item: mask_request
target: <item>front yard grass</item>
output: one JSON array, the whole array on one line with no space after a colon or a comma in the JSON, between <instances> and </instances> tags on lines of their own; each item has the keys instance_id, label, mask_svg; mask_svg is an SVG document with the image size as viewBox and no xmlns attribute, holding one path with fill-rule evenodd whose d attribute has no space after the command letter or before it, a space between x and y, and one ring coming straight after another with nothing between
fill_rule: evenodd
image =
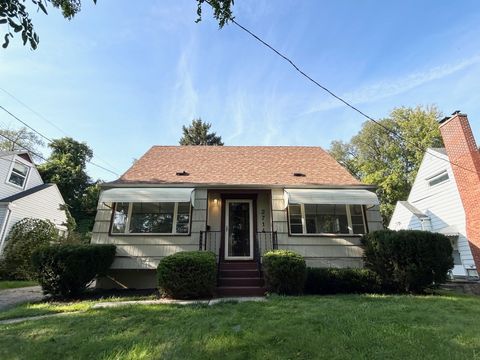
<instances>
[{"instance_id":1,"label":"front yard grass","mask_svg":"<svg viewBox=\"0 0 480 360\"><path fill-rule=\"evenodd\" d=\"M73 358L108 359L319 359L480 359L480 298L458 295L410 296L346 295L342 296L271 297L267 302L225 303L212 306L138 305L93 310L86 301L64 306L63 311L68 311L70 306L83 307L81 312L64 316L0 326L0 359L68 359ZM48 304L44 310L62 312L61 305Z\"/></svg>"},{"instance_id":2,"label":"front yard grass","mask_svg":"<svg viewBox=\"0 0 480 360\"><path fill-rule=\"evenodd\" d=\"M7 289L20 288L24 287L35 286L39 284L35 281L0 281L0 290Z\"/></svg>"}]
</instances>

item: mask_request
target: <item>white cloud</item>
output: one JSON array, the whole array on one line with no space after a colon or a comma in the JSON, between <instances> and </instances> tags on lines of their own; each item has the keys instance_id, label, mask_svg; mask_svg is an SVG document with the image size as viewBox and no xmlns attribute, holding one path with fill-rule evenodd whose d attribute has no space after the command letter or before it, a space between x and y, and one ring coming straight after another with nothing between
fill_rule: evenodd
<instances>
[{"instance_id":1,"label":"white cloud","mask_svg":"<svg viewBox=\"0 0 480 360\"><path fill-rule=\"evenodd\" d=\"M480 54L453 64L446 64L432 68L426 71L414 73L391 80L383 80L374 84L364 87L354 91L341 94L341 97L353 104L358 104L374 102L386 98L400 94L429 82L443 78L468 67L472 65L480 63ZM344 106L339 100L331 99L314 105L302 115L306 115L331 109Z\"/></svg>"}]
</instances>

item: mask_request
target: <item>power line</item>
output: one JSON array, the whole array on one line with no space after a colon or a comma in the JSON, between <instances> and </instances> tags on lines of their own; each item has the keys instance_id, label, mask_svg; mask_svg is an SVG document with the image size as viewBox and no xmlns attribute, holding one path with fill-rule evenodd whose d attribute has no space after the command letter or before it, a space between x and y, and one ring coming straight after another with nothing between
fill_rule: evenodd
<instances>
[{"instance_id":1,"label":"power line","mask_svg":"<svg viewBox=\"0 0 480 360\"><path fill-rule=\"evenodd\" d=\"M67 136L71 136L68 134L62 129L53 122L51 121L41 114L33 109L14 95L5 89L1 87L0 86L0 90L16 101L37 116L48 123L59 131L64 135ZM108 162L104 159L97 155L93 156L102 161L113 169L118 170L115 166ZM117 175L119 174L114 173Z\"/></svg>"},{"instance_id":2,"label":"power line","mask_svg":"<svg viewBox=\"0 0 480 360\"><path fill-rule=\"evenodd\" d=\"M325 86L321 84L306 73L289 58L257 35L239 23L233 18L229 20L238 27L275 53L291 65L295 70L312 83L326 92L330 95L368 120L383 128L386 131L396 138L396 139L412 145L421 151L426 153L426 149L423 149L415 144L408 141L395 131L387 127L341 97ZM474 170L470 169L444 158L431 153L429 154L441 160L449 163L460 168L480 175L480 173ZM206 2L211 5L209 1Z\"/></svg>"},{"instance_id":3,"label":"power line","mask_svg":"<svg viewBox=\"0 0 480 360\"><path fill-rule=\"evenodd\" d=\"M19 118L13 114L0 104L0 109L4 110L5 112L23 124L36 133L40 136L48 141L48 143L52 143L53 141L35 129ZM3 137L20 147L30 152L34 155L45 161L47 161L45 158L37 154L30 149L29 149L10 138L9 138L2 134L0 134ZM120 175L116 172L96 163L90 160L87 160L88 163L96 167L113 174L117 176L119 176Z\"/></svg>"}]
</instances>

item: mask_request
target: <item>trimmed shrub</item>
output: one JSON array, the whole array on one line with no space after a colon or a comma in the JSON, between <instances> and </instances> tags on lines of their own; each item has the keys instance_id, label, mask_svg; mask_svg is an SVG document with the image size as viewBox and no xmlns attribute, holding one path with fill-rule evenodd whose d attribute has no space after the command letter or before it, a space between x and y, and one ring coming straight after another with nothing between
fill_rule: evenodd
<instances>
[{"instance_id":1,"label":"trimmed shrub","mask_svg":"<svg viewBox=\"0 0 480 360\"><path fill-rule=\"evenodd\" d=\"M453 266L452 247L449 239L442 234L415 230L403 230L397 231L382 230L373 232L362 237L362 243L364 247L364 257L365 267L377 273L381 280L383 288L387 291L421 293L428 287L444 283L447 279L448 272Z\"/></svg>"},{"instance_id":2,"label":"trimmed shrub","mask_svg":"<svg viewBox=\"0 0 480 360\"><path fill-rule=\"evenodd\" d=\"M366 269L342 268L307 268L307 277L305 285L305 293L310 294L331 294L364 293L377 293L381 291L380 280L376 274L370 270Z\"/></svg>"},{"instance_id":3,"label":"trimmed shrub","mask_svg":"<svg viewBox=\"0 0 480 360\"><path fill-rule=\"evenodd\" d=\"M263 258L263 266L266 290L271 292L280 294L293 295L302 293L304 286L306 275L306 264L304 258L300 255L292 251L284 250L274 250L266 253Z\"/></svg>"},{"instance_id":4,"label":"trimmed shrub","mask_svg":"<svg viewBox=\"0 0 480 360\"><path fill-rule=\"evenodd\" d=\"M13 225L6 239L6 243L0 267L1 267L2 278L14 280L32 280L36 277L31 264L31 257L33 252L38 248L55 242L59 240L58 231L52 221L29 218L24 218Z\"/></svg>"},{"instance_id":5,"label":"trimmed shrub","mask_svg":"<svg viewBox=\"0 0 480 360\"><path fill-rule=\"evenodd\" d=\"M213 252L199 251L192 251L190 252L179 252L164 258L159 264L157 269L158 281L159 286L162 293L169 297L180 299L191 299L212 297L216 288L217 270L216 256Z\"/></svg>"},{"instance_id":6,"label":"trimmed shrub","mask_svg":"<svg viewBox=\"0 0 480 360\"><path fill-rule=\"evenodd\" d=\"M116 249L114 245L76 245L68 244L66 245L59 245L47 246L37 249L32 255L32 264L36 273L36 277L45 293L53 296L66 298L78 296L95 277L105 275L110 267L114 259Z\"/></svg>"}]
</instances>

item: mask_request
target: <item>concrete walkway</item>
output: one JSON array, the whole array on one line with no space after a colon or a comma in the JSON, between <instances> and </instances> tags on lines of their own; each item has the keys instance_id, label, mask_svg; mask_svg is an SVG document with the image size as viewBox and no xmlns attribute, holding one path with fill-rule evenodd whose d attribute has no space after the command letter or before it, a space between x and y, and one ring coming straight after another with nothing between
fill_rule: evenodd
<instances>
[{"instance_id":1,"label":"concrete walkway","mask_svg":"<svg viewBox=\"0 0 480 360\"><path fill-rule=\"evenodd\" d=\"M23 303L30 302L36 302L41 301L44 297L40 286L34 286L30 287L0 290L0 311Z\"/></svg>"}]
</instances>

